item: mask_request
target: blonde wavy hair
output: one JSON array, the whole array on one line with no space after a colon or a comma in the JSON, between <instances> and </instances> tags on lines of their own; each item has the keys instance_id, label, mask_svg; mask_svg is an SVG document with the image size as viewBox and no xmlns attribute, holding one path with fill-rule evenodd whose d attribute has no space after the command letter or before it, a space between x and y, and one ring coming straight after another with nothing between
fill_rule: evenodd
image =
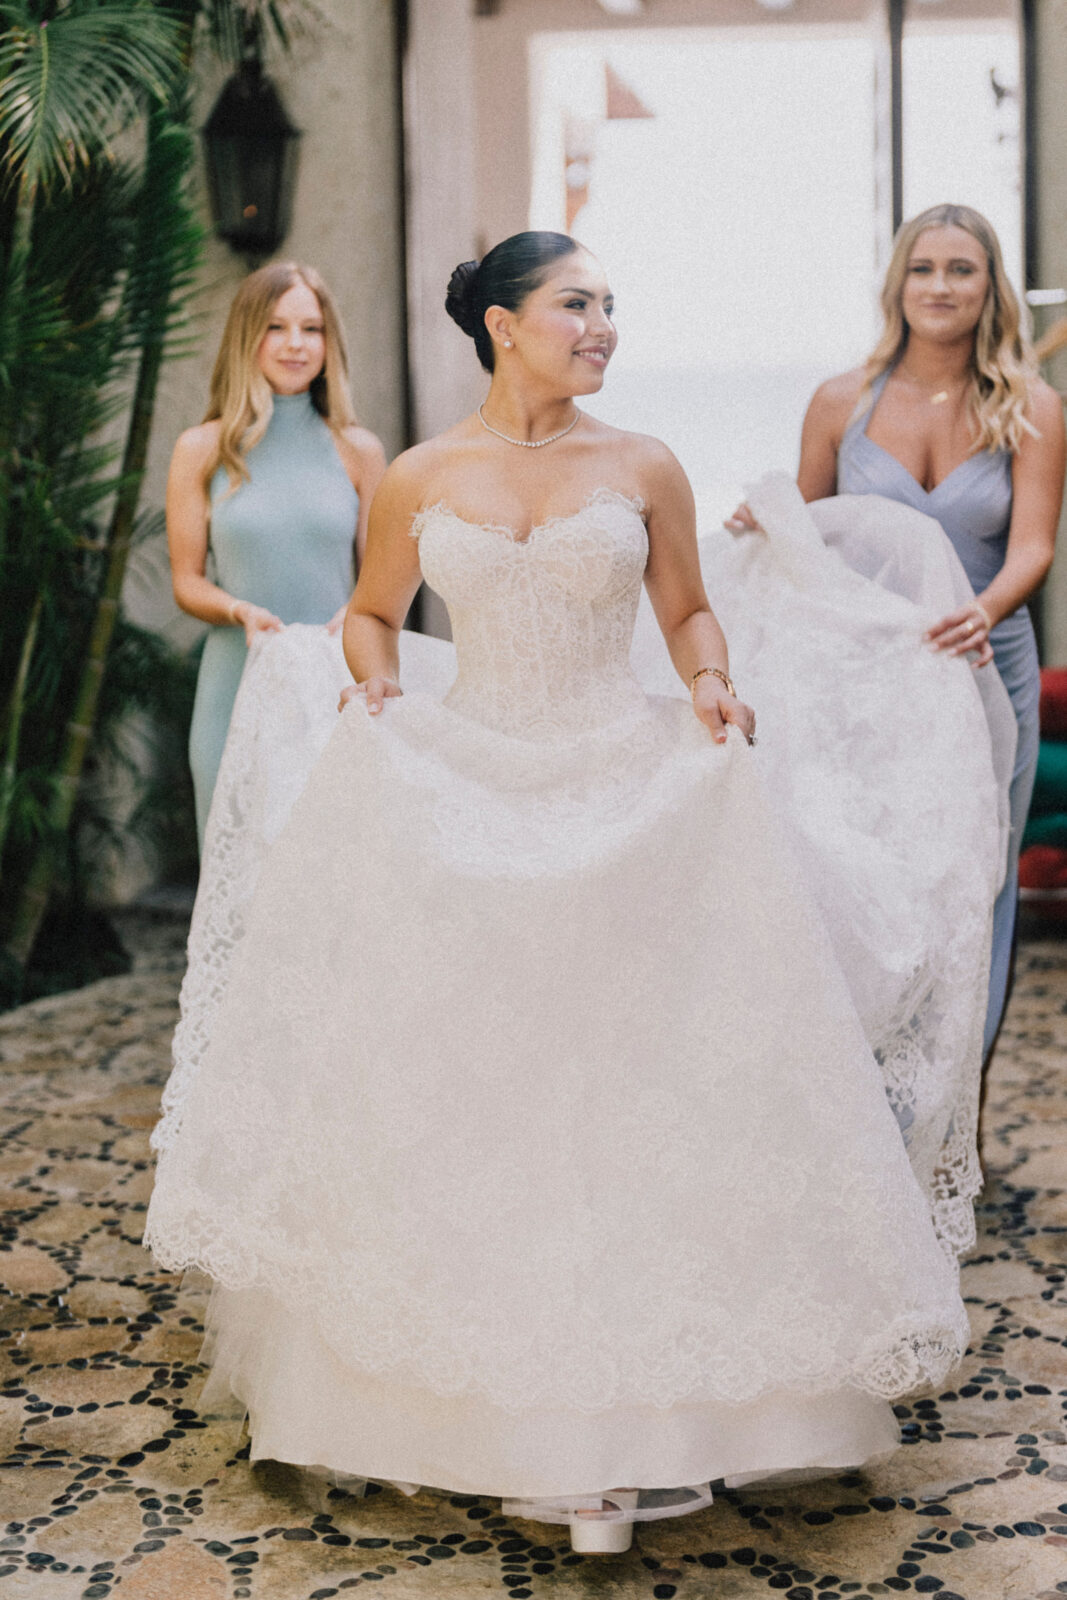
<instances>
[{"instance_id":1,"label":"blonde wavy hair","mask_svg":"<svg viewBox=\"0 0 1067 1600\"><path fill-rule=\"evenodd\" d=\"M1020 304L1006 275L997 234L984 216L968 206L947 203L931 207L903 224L898 232L880 298L885 322L883 334L867 361L865 382L857 408L857 416L866 408L874 381L901 359L910 333L901 307L907 268L917 240L923 231L934 226L956 226L969 233L985 251L990 283L975 333L972 363L973 378L971 404L975 436L972 451L1018 451L1025 435L1036 431L1025 415L1037 373L1037 364Z\"/></svg>"},{"instance_id":2,"label":"blonde wavy hair","mask_svg":"<svg viewBox=\"0 0 1067 1600\"><path fill-rule=\"evenodd\" d=\"M203 421L221 421L217 456L211 466L209 476L221 465L228 473L231 491L249 477L245 458L266 432L273 410L273 393L257 362L258 352L278 299L289 289L301 282L316 295L322 312L325 334L325 357L323 369L310 385L311 402L333 430L338 431L356 421L348 384L348 355L344 331L334 300L320 275L311 267L295 262L276 262L261 267L245 278L232 302L212 374L208 408Z\"/></svg>"}]
</instances>

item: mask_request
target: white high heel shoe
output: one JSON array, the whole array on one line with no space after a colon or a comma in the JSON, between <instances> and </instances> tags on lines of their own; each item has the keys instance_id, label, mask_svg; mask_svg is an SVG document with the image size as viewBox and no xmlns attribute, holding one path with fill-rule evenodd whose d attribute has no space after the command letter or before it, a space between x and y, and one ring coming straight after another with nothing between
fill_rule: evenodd
<instances>
[{"instance_id":1,"label":"white high heel shoe","mask_svg":"<svg viewBox=\"0 0 1067 1600\"><path fill-rule=\"evenodd\" d=\"M633 1522L622 1513L635 1510L638 1502L639 1490L616 1490L602 1496L600 1508L580 1511L570 1517L569 1527L572 1549L577 1553L590 1553L614 1554L626 1552L632 1544Z\"/></svg>"}]
</instances>

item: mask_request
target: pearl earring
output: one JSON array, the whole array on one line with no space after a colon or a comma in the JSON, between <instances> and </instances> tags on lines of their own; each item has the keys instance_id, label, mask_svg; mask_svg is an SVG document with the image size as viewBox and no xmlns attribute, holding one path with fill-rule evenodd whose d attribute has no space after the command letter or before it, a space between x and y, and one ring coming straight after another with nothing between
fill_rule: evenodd
<instances>
[{"instance_id":1,"label":"pearl earring","mask_svg":"<svg viewBox=\"0 0 1067 1600\"><path fill-rule=\"evenodd\" d=\"M505 348L511 349L514 342L510 339L505 339L504 344Z\"/></svg>"}]
</instances>

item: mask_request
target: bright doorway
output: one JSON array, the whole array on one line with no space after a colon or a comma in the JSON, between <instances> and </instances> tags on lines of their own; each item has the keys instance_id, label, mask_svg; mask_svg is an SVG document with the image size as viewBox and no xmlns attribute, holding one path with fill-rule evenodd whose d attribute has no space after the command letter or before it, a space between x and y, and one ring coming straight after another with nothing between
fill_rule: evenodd
<instances>
[{"instance_id":1,"label":"bright doorway","mask_svg":"<svg viewBox=\"0 0 1067 1600\"><path fill-rule=\"evenodd\" d=\"M863 361L878 331L877 290L892 222L879 79L885 71L884 39L867 6L856 6L856 21L816 26L658 28L534 33L529 39L530 226L571 230L603 260L618 297L619 348L603 392L589 407L611 422L664 437L680 457L694 484L702 520L717 520L735 504L746 481L773 466L795 471L803 413L814 386L826 376ZM911 7L924 15L905 27L903 43L903 196L906 215L940 199L960 199L984 209L1001 233L1010 274L1022 286L1018 27L1007 3L1001 16L937 17L935 5Z\"/></svg>"}]
</instances>

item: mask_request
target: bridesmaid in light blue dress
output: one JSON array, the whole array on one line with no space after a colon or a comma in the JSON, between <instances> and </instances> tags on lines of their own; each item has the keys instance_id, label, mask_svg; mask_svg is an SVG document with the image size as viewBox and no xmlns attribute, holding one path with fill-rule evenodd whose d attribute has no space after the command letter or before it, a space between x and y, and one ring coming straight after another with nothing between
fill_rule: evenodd
<instances>
[{"instance_id":1,"label":"bridesmaid in light blue dress","mask_svg":"<svg viewBox=\"0 0 1067 1600\"><path fill-rule=\"evenodd\" d=\"M343 332L329 293L316 273L297 264L279 263L262 268L244 281L232 305L215 368L207 419L178 438L168 482L167 518L175 597L180 607L210 625L198 677L190 737L190 754L201 848L231 714L250 645L259 632L275 631L290 623L322 624L339 632L361 552L370 500L384 469L383 449L374 435L356 425L347 386L347 360Z\"/></svg>"},{"instance_id":2,"label":"bridesmaid in light blue dress","mask_svg":"<svg viewBox=\"0 0 1067 1600\"><path fill-rule=\"evenodd\" d=\"M865 367L829 381L816 392L805 420L798 485L808 502L834 494L876 494L905 503L939 521L960 559L976 595L974 604L939 621L928 633L930 648L969 654L976 668L994 660L1016 712L1019 742L1010 793L1011 830L1007 877L996 904L984 1044L987 1055L996 1039L1007 996L1018 893L1017 857L1033 784L1038 745L1039 666L1034 631L1026 602L1043 580L1051 563L1064 483L1064 423L1060 399L1038 376L994 231L986 220L967 206L941 205L906 223L898 235L882 295L886 331Z\"/></svg>"}]
</instances>

